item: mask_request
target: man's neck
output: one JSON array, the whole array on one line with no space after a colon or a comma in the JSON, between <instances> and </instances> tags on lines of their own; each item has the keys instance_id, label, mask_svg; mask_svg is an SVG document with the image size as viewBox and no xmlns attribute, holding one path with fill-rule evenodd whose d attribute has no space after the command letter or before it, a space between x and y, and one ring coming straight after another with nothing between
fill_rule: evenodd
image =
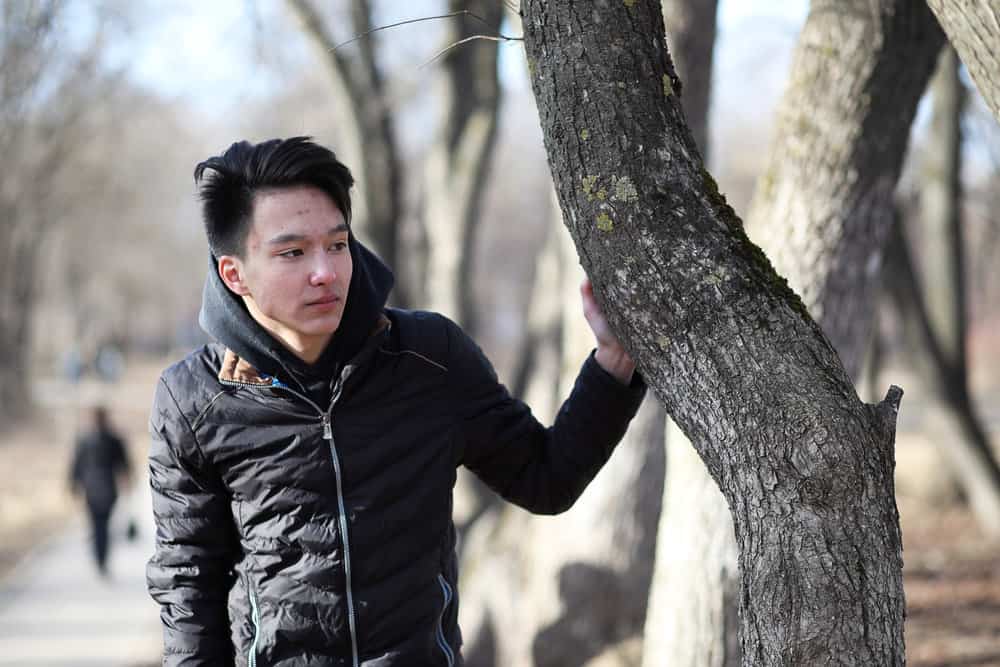
<instances>
[{"instance_id":1,"label":"man's neck","mask_svg":"<svg viewBox=\"0 0 1000 667\"><path fill-rule=\"evenodd\" d=\"M307 364L314 364L319 358L332 337L332 333L319 336L304 336L287 328L278 322L267 317L260 312L253 300L244 297L248 311L254 320L285 347L289 351Z\"/></svg>"}]
</instances>

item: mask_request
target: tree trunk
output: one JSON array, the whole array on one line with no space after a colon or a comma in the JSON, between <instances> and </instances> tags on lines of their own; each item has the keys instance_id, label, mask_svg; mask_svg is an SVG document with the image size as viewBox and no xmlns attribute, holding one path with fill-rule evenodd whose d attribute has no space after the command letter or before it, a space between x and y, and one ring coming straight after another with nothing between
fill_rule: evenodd
<instances>
[{"instance_id":1,"label":"tree trunk","mask_svg":"<svg viewBox=\"0 0 1000 667\"><path fill-rule=\"evenodd\" d=\"M1000 537L1000 470L991 449L987 432L976 414L966 385L956 383L962 375L952 367L945 346L940 345L922 295L921 282L914 269L906 240L898 224L887 253L886 288L900 316L905 346L912 366L936 400L936 425L941 453L960 485L983 533L992 538ZM928 238L931 243L939 240Z\"/></svg>"},{"instance_id":2,"label":"tree trunk","mask_svg":"<svg viewBox=\"0 0 1000 667\"><path fill-rule=\"evenodd\" d=\"M443 58L443 70L437 85L441 114L437 135L426 160L423 187L423 223L427 236L426 284L426 307L451 317L475 338L477 326L473 284L473 270L482 199L496 141L501 90L498 77L496 41L477 39L450 50ZM449 0L448 12L467 10L479 18L463 15L449 19L444 38L444 48L476 35L500 33L504 5L493 0ZM465 469L460 469L455 492L460 545L468 529L499 503L496 495Z\"/></svg>"},{"instance_id":3,"label":"tree trunk","mask_svg":"<svg viewBox=\"0 0 1000 667\"><path fill-rule=\"evenodd\" d=\"M483 485L469 483L470 475L466 475L464 484L461 475L455 490L456 524L464 538L461 548L461 587L460 624L468 644L464 659L468 667L516 666L529 658L531 634L526 631L515 632L507 628L522 628L526 621L519 617L518 605L523 603L523 578L520 572L526 534L531 528L530 515L513 507L505 506L495 494L480 495ZM562 369L564 343L563 290L576 253L565 241L559 218L558 202L551 191L551 213L536 257L531 296L525 316L525 330L511 384L512 395L525 401L540 420L548 422L555 416L561 401L559 381ZM498 618L503 624L498 633Z\"/></svg>"},{"instance_id":4,"label":"tree trunk","mask_svg":"<svg viewBox=\"0 0 1000 667\"><path fill-rule=\"evenodd\" d=\"M0 201L0 208L12 215L4 218L3 231L0 235L0 247L5 255L0 272L0 424L8 424L26 414L30 408L30 365L32 318L36 292L35 268L42 237L42 223L27 212L13 213L17 208Z\"/></svg>"},{"instance_id":5,"label":"tree trunk","mask_svg":"<svg viewBox=\"0 0 1000 667\"><path fill-rule=\"evenodd\" d=\"M666 476L657 541L655 570L645 628L643 663L646 667L732 667L740 663L738 628L739 582L736 541L727 504L688 440L674 422L668 419L666 430ZM682 85L680 98L689 127L702 156L708 156L708 116L716 26L717 0L668 0L662 4L668 44Z\"/></svg>"},{"instance_id":6,"label":"tree trunk","mask_svg":"<svg viewBox=\"0 0 1000 667\"><path fill-rule=\"evenodd\" d=\"M368 35L357 40L356 44L339 49L327 24L311 0L288 0L289 6L302 22L304 30L326 62L333 81L334 90L332 97L349 129L341 136L347 149L342 152L354 175L361 198L355 210L358 228L363 230L364 239L389 266L401 268L397 251L400 223L403 211L403 188L399 153L394 131L393 113L389 107L382 77L375 58L374 35ZM351 0L352 29L357 36L371 31L369 0ZM394 292L394 302L404 307L410 300L405 284L397 283ZM352 57L345 55L347 48L355 48L360 53Z\"/></svg>"},{"instance_id":7,"label":"tree trunk","mask_svg":"<svg viewBox=\"0 0 1000 667\"><path fill-rule=\"evenodd\" d=\"M882 249L892 224L893 196L909 137L909 130L918 102L933 71L943 36L927 6L907 0L817 1L813 3L794 56L789 85L778 108L774 143L748 215L748 228L818 321L852 377L858 376L870 332Z\"/></svg>"},{"instance_id":8,"label":"tree trunk","mask_svg":"<svg viewBox=\"0 0 1000 667\"><path fill-rule=\"evenodd\" d=\"M664 411L654 400L646 401L610 460L570 511L557 517L535 517L508 505L472 529L463 556L463 627L475 644L489 624L499 629L493 662L483 662L481 654L472 665L496 664L508 667L574 667L641 633L654 560L655 530L662 496ZM559 404L545 400L553 383L560 400L568 394L583 360L594 346L593 335L583 318L578 289L584 273L578 268L571 239L562 228L552 229L562 266L537 278L556 273L562 281L547 286L555 295L563 337L555 374L543 375L544 368L536 368L528 393L543 399L530 405L540 418L551 420ZM602 664L628 664L629 652L611 652Z\"/></svg>"},{"instance_id":9,"label":"tree trunk","mask_svg":"<svg viewBox=\"0 0 1000 667\"><path fill-rule=\"evenodd\" d=\"M525 332L511 386L511 394L525 401L541 419L550 419L556 414L561 400L559 383L552 378L559 378L563 356L563 338L562 295L558 288L567 282L565 274L573 269L575 249L563 241L564 234L559 216L558 203L553 190L551 194L553 217L546 225L540 249L536 258L530 300L526 314Z\"/></svg>"},{"instance_id":10,"label":"tree trunk","mask_svg":"<svg viewBox=\"0 0 1000 667\"><path fill-rule=\"evenodd\" d=\"M530 0L525 3L525 43L546 146L566 224L608 319L667 409L693 443L733 510L742 573L741 603L745 665L802 664L823 659L841 664L904 665L900 533L893 493L893 443L900 390L893 388L879 407L862 404L833 348L796 296L755 246L703 167L675 95L676 76L665 47L659 8L638 2L578 4L565 0Z\"/></svg>"},{"instance_id":11,"label":"tree trunk","mask_svg":"<svg viewBox=\"0 0 1000 667\"><path fill-rule=\"evenodd\" d=\"M655 572L646 622L643 665L647 667L735 667L741 663L738 608L740 579L737 564L737 550L730 512L717 484L713 481L697 453L679 429L671 422L667 436L667 476L664 488L663 510L657 541Z\"/></svg>"},{"instance_id":12,"label":"tree trunk","mask_svg":"<svg viewBox=\"0 0 1000 667\"><path fill-rule=\"evenodd\" d=\"M859 373L874 312L874 286L883 240L891 223L892 198L916 105L933 66L935 50L942 39L928 10L897 3L839 5L832 11L829 3L815 2L802 32L792 67L791 82L779 108L775 143L750 214L750 230L762 229L763 249L817 317L853 377ZM674 613L660 612L657 618L666 624L657 631L648 625L652 641L677 647L674 637L686 637L692 642L672 656L671 665L724 665L738 662L734 641L724 633L736 629L728 606L740 575L730 564L735 546L732 521L721 494L706 494L701 510L716 522L695 523L667 499L661 528L666 561L657 566L665 570L657 584L681 588L672 594ZM667 494L681 484L698 490L706 485L704 466L685 467L691 460L679 455L678 464L668 463ZM701 566L687 576L679 575L676 560ZM696 606L694 615L685 608L688 600L710 600ZM700 556L709 552L721 555L715 562ZM650 647L653 656L666 649Z\"/></svg>"},{"instance_id":13,"label":"tree trunk","mask_svg":"<svg viewBox=\"0 0 1000 667\"><path fill-rule=\"evenodd\" d=\"M656 527L663 491L664 450L663 445L665 412L652 396L643 405L613 457L570 512L557 518L533 517L537 538L526 569L534 583L530 591L552 589L543 599L558 603L535 617L542 624L534 626L530 664L536 667L574 667L642 634L654 564ZM609 655L603 664L628 665L626 653L617 659Z\"/></svg>"},{"instance_id":14,"label":"tree trunk","mask_svg":"<svg viewBox=\"0 0 1000 667\"><path fill-rule=\"evenodd\" d=\"M714 48L716 31L717 0L664 0L662 6L668 44L681 85L680 99L688 126L705 162L708 162L709 140L709 116Z\"/></svg>"},{"instance_id":15,"label":"tree trunk","mask_svg":"<svg viewBox=\"0 0 1000 667\"><path fill-rule=\"evenodd\" d=\"M990 537L1000 537L1000 472L985 429L975 414L968 384L966 341L967 303L965 247L962 207L962 138L961 123L966 93L959 77L959 62L955 50L950 47L943 50L932 87L933 111L921 176L920 211L924 243L923 280L910 282L910 294L918 303L911 313L926 315L927 321L911 331L924 333L922 351L933 364L934 376L925 376L928 386L933 387L943 409L943 417L951 437L942 437L943 453L954 469L980 527ZM922 293L927 308L918 307ZM926 364L920 364L921 370L933 370ZM900 250L905 251L906 247L901 240Z\"/></svg>"},{"instance_id":16,"label":"tree trunk","mask_svg":"<svg viewBox=\"0 0 1000 667\"><path fill-rule=\"evenodd\" d=\"M483 191L490 168L497 132L498 111L501 95L497 67L497 41L479 39L450 50L444 59L444 73L439 83L442 117L437 137L427 160L424 196L424 222L429 244L427 291L429 307L453 318L472 336L476 330L474 300L472 292L472 267ZM475 35L499 33L503 14L503 5L493 0L449 0L449 13L466 9L486 22L478 21L467 15L451 18L446 35L446 46Z\"/></svg>"},{"instance_id":17,"label":"tree trunk","mask_svg":"<svg viewBox=\"0 0 1000 667\"><path fill-rule=\"evenodd\" d=\"M940 24L968 70L980 93L995 117L1000 121L1000 43L1000 10L994 0L928 0L928 4L939 20Z\"/></svg>"},{"instance_id":18,"label":"tree trunk","mask_svg":"<svg viewBox=\"0 0 1000 667\"><path fill-rule=\"evenodd\" d=\"M77 45L81 48L70 56L58 49L69 11L59 2L47 1L34 3L4 3L0 31L0 152L4 157L4 168L0 173L0 428L23 416L30 409L32 327L40 280L36 273L47 234L55 226L65 222L63 212L73 208L70 202L76 183L65 178L70 160L87 140L86 114L101 109L101 102L111 94L114 80L101 74L105 21L98 17L91 33L79 33L89 41Z\"/></svg>"},{"instance_id":19,"label":"tree trunk","mask_svg":"<svg viewBox=\"0 0 1000 667\"><path fill-rule=\"evenodd\" d=\"M947 46L941 53L937 72L930 87L933 109L920 171L919 214L917 220L922 228L922 255L923 295L930 327L935 335L936 347L949 374L941 379L948 385L948 392L967 393L966 350L966 302L964 240L961 210L963 197L961 181L962 161L962 141L961 120L964 107L964 89L959 77L957 56L953 48Z\"/></svg>"}]
</instances>

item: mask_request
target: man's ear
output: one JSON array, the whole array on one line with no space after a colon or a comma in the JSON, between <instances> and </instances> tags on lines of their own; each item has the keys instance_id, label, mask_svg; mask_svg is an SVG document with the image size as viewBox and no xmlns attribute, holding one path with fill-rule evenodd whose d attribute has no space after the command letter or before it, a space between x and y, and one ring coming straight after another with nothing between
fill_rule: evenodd
<instances>
[{"instance_id":1,"label":"man's ear","mask_svg":"<svg viewBox=\"0 0 1000 667\"><path fill-rule=\"evenodd\" d=\"M246 296L250 295L250 291L245 282L243 262L237 257L229 255L224 255L218 258L217 269L220 277L226 286L237 295L242 296Z\"/></svg>"}]
</instances>

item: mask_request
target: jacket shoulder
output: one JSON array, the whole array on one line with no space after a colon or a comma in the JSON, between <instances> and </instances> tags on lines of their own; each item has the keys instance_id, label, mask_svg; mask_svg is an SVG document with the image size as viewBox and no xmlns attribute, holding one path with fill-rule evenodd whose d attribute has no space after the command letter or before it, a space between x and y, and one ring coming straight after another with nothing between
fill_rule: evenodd
<instances>
[{"instance_id":1,"label":"jacket shoulder","mask_svg":"<svg viewBox=\"0 0 1000 667\"><path fill-rule=\"evenodd\" d=\"M160 376L154 398L154 412L172 407L164 404L169 402L176 403L176 410L192 422L200 411L222 388L217 379L225 349L220 343L210 343L192 351L184 358L165 369Z\"/></svg>"},{"instance_id":2,"label":"jacket shoulder","mask_svg":"<svg viewBox=\"0 0 1000 667\"><path fill-rule=\"evenodd\" d=\"M417 354L446 372L450 364L451 346L459 327L447 317L437 312L388 308L386 313L392 324L390 336L381 349L382 353L399 354Z\"/></svg>"}]
</instances>

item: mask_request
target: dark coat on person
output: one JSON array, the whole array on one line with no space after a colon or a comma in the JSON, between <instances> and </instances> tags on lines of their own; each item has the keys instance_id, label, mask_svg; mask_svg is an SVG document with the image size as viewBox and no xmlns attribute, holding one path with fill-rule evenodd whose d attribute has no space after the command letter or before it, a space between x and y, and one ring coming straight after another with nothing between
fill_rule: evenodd
<instances>
[{"instance_id":1,"label":"dark coat on person","mask_svg":"<svg viewBox=\"0 0 1000 667\"><path fill-rule=\"evenodd\" d=\"M79 436L76 441L70 471L70 483L73 488L82 491L91 512L100 515L109 514L118 498L116 476L127 472L129 464L124 443L115 433L107 429L94 429Z\"/></svg>"},{"instance_id":2,"label":"dark coat on person","mask_svg":"<svg viewBox=\"0 0 1000 667\"><path fill-rule=\"evenodd\" d=\"M267 336L210 271L201 324L218 339L165 371L158 384L151 419L150 477L157 528L157 549L147 568L148 589L160 605L164 632L164 666L235 665L407 667L461 665L452 491L458 465L465 465L505 498L537 513L559 513L570 506L608 458L645 394L641 379L623 387L589 356L573 390L550 429L537 422L526 405L510 396L481 351L456 324L437 314L383 308L392 274L351 238L354 276L338 334L339 349L309 367Z\"/></svg>"}]
</instances>

